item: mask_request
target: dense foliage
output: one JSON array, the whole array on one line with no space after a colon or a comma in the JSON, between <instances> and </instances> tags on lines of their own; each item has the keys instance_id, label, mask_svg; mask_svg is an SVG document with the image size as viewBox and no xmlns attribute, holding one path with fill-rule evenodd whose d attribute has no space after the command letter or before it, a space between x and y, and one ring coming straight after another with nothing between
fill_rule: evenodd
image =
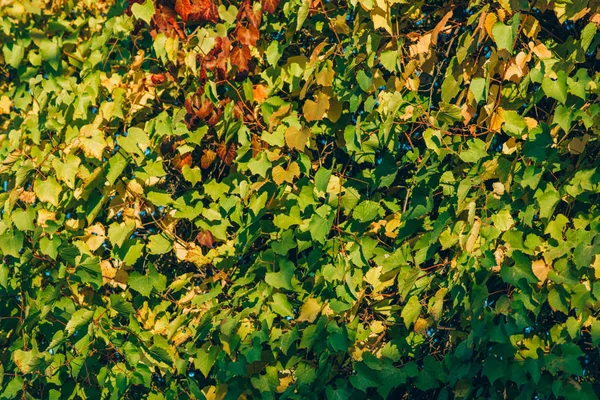
<instances>
[{"instance_id":1,"label":"dense foliage","mask_svg":"<svg viewBox=\"0 0 600 400\"><path fill-rule=\"evenodd\" d=\"M1 0L0 15L0 398L96 399L381 398L596 398L600 393L600 209L600 147L599 2L578 0L427 1L419 0L135 0Z\"/></svg>"}]
</instances>

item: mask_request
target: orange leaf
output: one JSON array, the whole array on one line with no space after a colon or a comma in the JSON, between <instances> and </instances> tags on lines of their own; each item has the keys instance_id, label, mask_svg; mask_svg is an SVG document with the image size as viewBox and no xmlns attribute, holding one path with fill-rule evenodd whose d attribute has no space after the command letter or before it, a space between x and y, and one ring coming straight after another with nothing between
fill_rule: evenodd
<instances>
[{"instance_id":1,"label":"orange leaf","mask_svg":"<svg viewBox=\"0 0 600 400\"><path fill-rule=\"evenodd\" d=\"M248 29L238 23L237 34L237 38L242 44L250 46L255 46L259 38L259 32L257 28L251 25Z\"/></svg>"},{"instance_id":2,"label":"orange leaf","mask_svg":"<svg viewBox=\"0 0 600 400\"><path fill-rule=\"evenodd\" d=\"M231 59L232 64L237 66L240 72L248 71L248 63L251 57L250 48L246 45L237 45L239 46L234 45L234 48L231 52L230 61Z\"/></svg>"},{"instance_id":3,"label":"orange leaf","mask_svg":"<svg viewBox=\"0 0 600 400\"><path fill-rule=\"evenodd\" d=\"M178 152L173 159L173 164L175 168L181 172L184 166L191 166L192 162L192 156L190 152L181 155Z\"/></svg>"},{"instance_id":4,"label":"orange leaf","mask_svg":"<svg viewBox=\"0 0 600 400\"><path fill-rule=\"evenodd\" d=\"M253 94L254 100L260 104L262 104L267 97L267 89L265 85L261 84L258 84L253 86Z\"/></svg>"},{"instance_id":5,"label":"orange leaf","mask_svg":"<svg viewBox=\"0 0 600 400\"><path fill-rule=\"evenodd\" d=\"M205 149L201 158L201 168L206 169L210 167L210 166L214 161L216 157L216 153L213 151L209 149Z\"/></svg>"},{"instance_id":6,"label":"orange leaf","mask_svg":"<svg viewBox=\"0 0 600 400\"><path fill-rule=\"evenodd\" d=\"M264 11L271 14L275 12L280 1L281 0L262 0L262 7Z\"/></svg>"},{"instance_id":7,"label":"orange leaf","mask_svg":"<svg viewBox=\"0 0 600 400\"><path fill-rule=\"evenodd\" d=\"M245 17L250 24L256 28L260 26L262 18L262 11L260 7L258 7L258 3L252 4L249 0L245 0L243 8L240 13L240 17Z\"/></svg>"},{"instance_id":8,"label":"orange leaf","mask_svg":"<svg viewBox=\"0 0 600 400\"><path fill-rule=\"evenodd\" d=\"M190 0L177 0L175 4L175 10L178 15L182 18L184 22L187 22L189 15L191 11L191 4Z\"/></svg>"}]
</instances>

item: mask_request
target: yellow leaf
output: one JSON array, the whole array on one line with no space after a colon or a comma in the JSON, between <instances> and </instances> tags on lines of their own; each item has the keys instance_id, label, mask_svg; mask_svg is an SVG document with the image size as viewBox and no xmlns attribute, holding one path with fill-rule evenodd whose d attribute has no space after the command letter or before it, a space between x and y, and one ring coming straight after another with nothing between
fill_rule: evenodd
<instances>
[{"instance_id":1,"label":"yellow leaf","mask_svg":"<svg viewBox=\"0 0 600 400\"><path fill-rule=\"evenodd\" d=\"M304 151L310 132L309 128L304 128L300 130L292 126L287 129L285 133L285 139L287 146L292 149L296 149L300 151Z\"/></svg>"},{"instance_id":2,"label":"yellow leaf","mask_svg":"<svg viewBox=\"0 0 600 400\"><path fill-rule=\"evenodd\" d=\"M277 393L283 393L293 381L293 376L291 375L287 375L279 378L279 384L276 388Z\"/></svg>"},{"instance_id":3,"label":"yellow leaf","mask_svg":"<svg viewBox=\"0 0 600 400\"><path fill-rule=\"evenodd\" d=\"M317 300L313 298L308 298L302 306L299 317L298 316L298 321L302 321L313 322L317 317L321 310L321 306Z\"/></svg>"},{"instance_id":4,"label":"yellow leaf","mask_svg":"<svg viewBox=\"0 0 600 400\"><path fill-rule=\"evenodd\" d=\"M543 259L541 259L532 262L532 270L534 274L540 281L540 282L544 282L546 279L550 270L550 266L547 266Z\"/></svg>"},{"instance_id":5,"label":"yellow leaf","mask_svg":"<svg viewBox=\"0 0 600 400\"><path fill-rule=\"evenodd\" d=\"M536 38L541 29L541 27L538 21L533 17L529 15L527 15L525 20L523 24L523 33L529 38Z\"/></svg>"},{"instance_id":6,"label":"yellow leaf","mask_svg":"<svg viewBox=\"0 0 600 400\"><path fill-rule=\"evenodd\" d=\"M303 111L305 120L309 122L314 121L322 120L326 114L330 107L329 96L322 92L320 92L317 97L317 101L307 100L303 107Z\"/></svg>"},{"instance_id":7,"label":"yellow leaf","mask_svg":"<svg viewBox=\"0 0 600 400\"><path fill-rule=\"evenodd\" d=\"M5 114L9 114L12 106L12 102L10 98L7 96L3 96L1 97L0 98L0 115Z\"/></svg>"},{"instance_id":8,"label":"yellow leaf","mask_svg":"<svg viewBox=\"0 0 600 400\"><path fill-rule=\"evenodd\" d=\"M293 162L288 166L287 170L279 166L274 167L272 173L273 179L276 184L280 185L284 182L292 183L294 178L300 175L299 165L295 162Z\"/></svg>"},{"instance_id":9,"label":"yellow leaf","mask_svg":"<svg viewBox=\"0 0 600 400\"><path fill-rule=\"evenodd\" d=\"M496 15L491 13L487 14L485 19L484 26L487 34L493 39L492 28L494 25L498 20Z\"/></svg>"},{"instance_id":10,"label":"yellow leaf","mask_svg":"<svg viewBox=\"0 0 600 400\"><path fill-rule=\"evenodd\" d=\"M497 109L492 116L489 127L491 131L495 132L499 132L501 127L505 120L504 110L502 107L498 107Z\"/></svg>"},{"instance_id":11,"label":"yellow leaf","mask_svg":"<svg viewBox=\"0 0 600 400\"><path fill-rule=\"evenodd\" d=\"M384 28L389 34L393 34L393 32L390 23L390 19L389 6L384 7L386 8L375 7L370 13L375 29Z\"/></svg>"},{"instance_id":12,"label":"yellow leaf","mask_svg":"<svg viewBox=\"0 0 600 400\"><path fill-rule=\"evenodd\" d=\"M592 264L592 266L594 270L594 275L596 279L600 279L600 255L595 255L594 261Z\"/></svg>"}]
</instances>

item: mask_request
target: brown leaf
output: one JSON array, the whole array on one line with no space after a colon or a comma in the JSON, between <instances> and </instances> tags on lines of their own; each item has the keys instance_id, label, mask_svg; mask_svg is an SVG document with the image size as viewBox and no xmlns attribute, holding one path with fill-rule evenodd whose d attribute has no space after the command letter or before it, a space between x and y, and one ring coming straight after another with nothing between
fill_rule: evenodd
<instances>
[{"instance_id":1,"label":"brown leaf","mask_svg":"<svg viewBox=\"0 0 600 400\"><path fill-rule=\"evenodd\" d=\"M237 154L235 145L233 144L232 143L229 147L224 143L222 143L218 145L216 153L223 161L226 165L230 166Z\"/></svg>"},{"instance_id":2,"label":"brown leaf","mask_svg":"<svg viewBox=\"0 0 600 400\"><path fill-rule=\"evenodd\" d=\"M201 168L205 169L209 168L216 158L216 153L213 151L209 149L205 149L201 158Z\"/></svg>"},{"instance_id":3,"label":"brown leaf","mask_svg":"<svg viewBox=\"0 0 600 400\"><path fill-rule=\"evenodd\" d=\"M161 153L164 156L171 154L175 151L174 144L174 138L171 136L164 136L160 147Z\"/></svg>"},{"instance_id":4,"label":"brown leaf","mask_svg":"<svg viewBox=\"0 0 600 400\"><path fill-rule=\"evenodd\" d=\"M240 72L248 71L248 63L251 57L250 48L246 45L234 45L234 49L231 52L230 60L233 65L237 66Z\"/></svg>"},{"instance_id":5,"label":"brown leaf","mask_svg":"<svg viewBox=\"0 0 600 400\"><path fill-rule=\"evenodd\" d=\"M212 248L214 244L214 237L211 231L204 231L199 233L196 237L196 240L199 245L204 246L210 248Z\"/></svg>"},{"instance_id":6,"label":"brown leaf","mask_svg":"<svg viewBox=\"0 0 600 400\"><path fill-rule=\"evenodd\" d=\"M247 28L242 25L238 21L238 25L236 34L237 38L242 44L250 46L255 46L259 38L259 32L257 28L251 25Z\"/></svg>"},{"instance_id":7,"label":"brown leaf","mask_svg":"<svg viewBox=\"0 0 600 400\"><path fill-rule=\"evenodd\" d=\"M195 115L203 119L206 119L211 116L212 113L214 109L214 105L212 103L209 99L204 99L204 100L201 104L200 108L199 108L195 111Z\"/></svg>"},{"instance_id":8,"label":"brown leaf","mask_svg":"<svg viewBox=\"0 0 600 400\"><path fill-rule=\"evenodd\" d=\"M262 140L261 139L259 135L253 135L251 141L251 145L253 154L253 158L257 156L263 149L268 149L269 146L268 143Z\"/></svg>"},{"instance_id":9,"label":"brown leaf","mask_svg":"<svg viewBox=\"0 0 600 400\"><path fill-rule=\"evenodd\" d=\"M266 12L271 14L275 12L280 1L281 0L262 0L262 9Z\"/></svg>"},{"instance_id":10,"label":"brown leaf","mask_svg":"<svg viewBox=\"0 0 600 400\"><path fill-rule=\"evenodd\" d=\"M448 11L442 19L436 26L433 30L432 33L431 43L434 45L437 45L437 40L439 33L443 32L446 28L446 25L449 20L453 15L453 11Z\"/></svg>"}]
</instances>

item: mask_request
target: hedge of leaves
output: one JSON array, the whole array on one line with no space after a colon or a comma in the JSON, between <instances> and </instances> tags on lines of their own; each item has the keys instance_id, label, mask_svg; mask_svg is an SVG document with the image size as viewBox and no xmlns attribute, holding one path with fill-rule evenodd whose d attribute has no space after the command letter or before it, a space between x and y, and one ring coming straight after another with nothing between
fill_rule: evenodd
<instances>
[{"instance_id":1,"label":"hedge of leaves","mask_svg":"<svg viewBox=\"0 0 600 400\"><path fill-rule=\"evenodd\" d=\"M421 0L131 0L2 0L0 10L0 398L97 399L379 398L592 399L600 395L600 209L600 147L599 2L578 0L425 1Z\"/></svg>"}]
</instances>

